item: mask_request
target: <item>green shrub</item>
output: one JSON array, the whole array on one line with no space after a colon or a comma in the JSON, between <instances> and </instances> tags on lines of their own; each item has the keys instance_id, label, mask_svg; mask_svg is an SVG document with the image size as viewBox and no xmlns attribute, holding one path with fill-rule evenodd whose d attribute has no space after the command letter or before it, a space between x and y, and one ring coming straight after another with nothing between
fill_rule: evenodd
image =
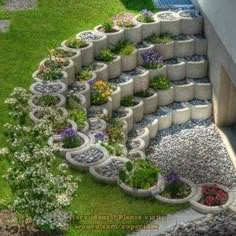
<instances>
[{"instance_id":1,"label":"green shrub","mask_svg":"<svg viewBox=\"0 0 236 236\"><path fill-rule=\"evenodd\" d=\"M148 41L154 44L166 44L172 42L170 41L174 41L173 40L170 34L164 34L160 35L154 34L150 36L147 38L147 42Z\"/></svg>"},{"instance_id":2,"label":"green shrub","mask_svg":"<svg viewBox=\"0 0 236 236\"><path fill-rule=\"evenodd\" d=\"M114 31L113 28L113 23L111 22L105 22L102 24L102 28L103 28L105 33L109 33Z\"/></svg>"},{"instance_id":3,"label":"green shrub","mask_svg":"<svg viewBox=\"0 0 236 236\"><path fill-rule=\"evenodd\" d=\"M89 69L91 68L83 68L80 72L76 77L76 80L83 81L87 81L92 78L93 72Z\"/></svg>"},{"instance_id":4,"label":"green shrub","mask_svg":"<svg viewBox=\"0 0 236 236\"><path fill-rule=\"evenodd\" d=\"M65 43L67 47L72 48L77 48L75 49L83 48L89 45L88 44L85 40L84 40L80 38L71 38L65 41L67 42Z\"/></svg>"},{"instance_id":5,"label":"green shrub","mask_svg":"<svg viewBox=\"0 0 236 236\"><path fill-rule=\"evenodd\" d=\"M138 103L134 101L134 97L132 96L126 96L128 97L124 97L121 102L121 105L125 107L132 107L136 105Z\"/></svg>"},{"instance_id":6,"label":"green shrub","mask_svg":"<svg viewBox=\"0 0 236 236\"><path fill-rule=\"evenodd\" d=\"M85 126L85 122L86 124L87 119L85 111L81 108L82 109L76 109L69 112L69 118L74 121L77 125L79 130L83 129Z\"/></svg>"},{"instance_id":7,"label":"green shrub","mask_svg":"<svg viewBox=\"0 0 236 236\"><path fill-rule=\"evenodd\" d=\"M54 96L46 94L46 95L39 96L35 97L33 101L35 105L41 106L43 107L54 106L58 104L59 100L60 99L56 96Z\"/></svg>"},{"instance_id":8,"label":"green shrub","mask_svg":"<svg viewBox=\"0 0 236 236\"><path fill-rule=\"evenodd\" d=\"M107 48L108 49L103 49L99 52L98 59L105 62L109 62L113 60L114 57L113 56L111 49Z\"/></svg>"},{"instance_id":9,"label":"green shrub","mask_svg":"<svg viewBox=\"0 0 236 236\"><path fill-rule=\"evenodd\" d=\"M150 85L154 90L166 90L170 88L171 87L171 83L169 79L166 77L162 75L158 76L152 79Z\"/></svg>"},{"instance_id":10,"label":"green shrub","mask_svg":"<svg viewBox=\"0 0 236 236\"><path fill-rule=\"evenodd\" d=\"M121 145L117 143L110 144L108 143L102 143L101 145L105 148L106 148L110 155L116 156L120 156L124 155L124 147Z\"/></svg>"},{"instance_id":11,"label":"green shrub","mask_svg":"<svg viewBox=\"0 0 236 236\"><path fill-rule=\"evenodd\" d=\"M135 51L135 47L133 43L126 41L119 41L115 47L114 51L116 54L125 55L130 55Z\"/></svg>"},{"instance_id":12,"label":"green shrub","mask_svg":"<svg viewBox=\"0 0 236 236\"><path fill-rule=\"evenodd\" d=\"M123 125L124 125L123 121L119 119L113 118L108 122L107 133L107 134L109 138L109 144L113 144L122 143L124 142L124 136Z\"/></svg>"}]
</instances>

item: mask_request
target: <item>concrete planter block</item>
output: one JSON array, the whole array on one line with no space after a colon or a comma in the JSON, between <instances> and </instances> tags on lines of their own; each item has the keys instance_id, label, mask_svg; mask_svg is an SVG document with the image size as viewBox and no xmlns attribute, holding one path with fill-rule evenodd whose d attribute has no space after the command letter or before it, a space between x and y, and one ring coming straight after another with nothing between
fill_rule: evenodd
<instances>
[{"instance_id":1,"label":"concrete planter block","mask_svg":"<svg viewBox=\"0 0 236 236\"><path fill-rule=\"evenodd\" d=\"M128 132L132 130L133 128L134 123L133 116L133 110L129 108L122 108L122 107L117 110L119 111L124 111L124 109L127 113L128 114L124 117L122 117L119 119L126 121L127 125L127 128Z\"/></svg>"},{"instance_id":2,"label":"concrete planter block","mask_svg":"<svg viewBox=\"0 0 236 236\"><path fill-rule=\"evenodd\" d=\"M120 180L118 180L118 184L121 189L127 194L137 198L147 198L152 196L152 192L156 191L160 187L162 179L160 174L159 173L157 183L152 187L148 189L139 189L131 187L125 184Z\"/></svg>"},{"instance_id":3,"label":"concrete planter block","mask_svg":"<svg viewBox=\"0 0 236 236\"><path fill-rule=\"evenodd\" d=\"M68 152L66 155L66 160L70 166L76 169L78 169L82 171L88 171L91 166L95 166L100 164L104 162L109 158L109 154L106 149L97 144L90 144L90 145L86 147L81 150L74 152ZM85 162L79 161L77 157L83 154L83 153L87 154L90 150L97 150L103 154L103 157L98 160L89 163Z\"/></svg>"},{"instance_id":4,"label":"concrete planter block","mask_svg":"<svg viewBox=\"0 0 236 236\"><path fill-rule=\"evenodd\" d=\"M129 141L131 147L134 147L129 151L132 152L136 152L140 151L144 153L145 151L145 143L143 139L139 138L134 138L136 139L128 140L128 143Z\"/></svg>"},{"instance_id":5,"label":"concrete planter block","mask_svg":"<svg viewBox=\"0 0 236 236\"><path fill-rule=\"evenodd\" d=\"M90 126L89 128L89 123L87 122L85 122L85 126L81 129L79 129L79 131L86 134L89 130ZM92 145L94 143L92 139L91 142ZM91 138L90 137L90 139L91 139Z\"/></svg>"},{"instance_id":6,"label":"concrete planter block","mask_svg":"<svg viewBox=\"0 0 236 236\"><path fill-rule=\"evenodd\" d=\"M99 67L96 69L92 71L97 75L96 79L99 80L103 80L108 81L108 68L107 64L99 62L95 62L95 64Z\"/></svg>"},{"instance_id":7,"label":"concrete planter block","mask_svg":"<svg viewBox=\"0 0 236 236\"><path fill-rule=\"evenodd\" d=\"M205 104L199 105L190 105L191 109L191 118L193 119L200 120L204 120L209 118L210 116L211 118L212 112L212 103L208 102L209 101L204 101Z\"/></svg>"},{"instance_id":8,"label":"concrete planter block","mask_svg":"<svg viewBox=\"0 0 236 236\"><path fill-rule=\"evenodd\" d=\"M59 94L50 94L50 96L57 97L59 101L56 105L52 106L55 107L64 107L65 109L66 103L66 99L63 95ZM34 109L34 108L43 109L44 107L36 105L34 102L34 100L36 97L40 97L42 95L34 95L29 99L28 103L30 107Z\"/></svg>"},{"instance_id":9,"label":"concrete planter block","mask_svg":"<svg viewBox=\"0 0 236 236\"><path fill-rule=\"evenodd\" d=\"M187 197L180 199L172 199L161 196L160 194L162 191L154 193L153 194L154 197L160 201L165 203L174 204L181 204L189 202L197 193L197 186L191 181L187 179L180 177L180 180L185 183L189 186L191 187L191 191L189 195ZM165 186L165 183L164 184Z\"/></svg>"},{"instance_id":10,"label":"concrete planter block","mask_svg":"<svg viewBox=\"0 0 236 236\"><path fill-rule=\"evenodd\" d=\"M197 99L204 100L208 100L212 98L212 87L211 83L207 83L195 82L195 98Z\"/></svg>"},{"instance_id":11,"label":"concrete planter block","mask_svg":"<svg viewBox=\"0 0 236 236\"><path fill-rule=\"evenodd\" d=\"M57 135L58 136L57 138L53 137L50 137L48 141L48 145L52 147L57 151L59 151L61 155L65 156L70 152L77 152L81 150L82 150L87 147L91 144L90 140L88 136L82 133L79 133L78 131L78 136L83 140L83 144L81 146L74 148L63 148L61 144L62 138L61 136Z\"/></svg>"},{"instance_id":12,"label":"concrete planter block","mask_svg":"<svg viewBox=\"0 0 236 236\"><path fill-rule=\"evenodd\" d=\"M110 79L115 78L119 76L120 76L121 72L121 56L117 55L113 61L111 62L104 62L108 67L108 78Z\"/></svg>"},{"instance_id":13,"label":"concrete planter block","mask_svg":"<svg viewBox=\"0 0 236 236\"><path fill-rule=\"evenodd\" d=\"M199 184L198 186L197 184L197 195L194 196L190 201L191 207L198 212L199 212L203 214L210 214L208 213L215 214L219 214L219 213L224 211L227 210L234 201L235 199L234 193L224 186L219 184L216 186L228 193L228 201L224 204L220 206L207 206L200 203L199 202L199 201L202 197L202 188L203 184ZM207 183L203 185L211 185L214 183Z\"/></svg>"},{"instance_id":14,"label":"concrete planter block","mask_svg":"<svg viewBox=\"0 0 236 236\"><path fill-rule=\"evenodd\" d=\"M134 93L138 92L143 90L143 84L145 84L148 88L149 86L149 71L143 71L143 73L141 74L136 75L132 76L134 84Z\"/></svg>"},{"instance_id":15,"label":"concrete planter block","mask_svg":"<svg viewBox=\"0 0 236 236\"><path fill-rule=\"evenodd\" d=\"M83 48L78 49L72 48L67 47L66 44L66 40L62 42L61 46L66 49L68 50L72 50L72 51L76 52L80 51L81 55L81 66L85 66L91 64L93 61L93 52L94 48L93 50L93 44L90 42L88 42L88 46Z\"/></svg>"},{"instance_id":16,"label":"concrete planter block","mask_svg":"<svg viewBox=\"0 0 236 236\"><path fill-rule=\"evenodd\" d=\"M156 137L158 130L158 122L159 122L157 118L155 119L153 119L153 117L148 115L144 118L152 121L151 123L147 125L147 127L149 130L149 135L150 139L154 139Z\"/></svg>"},{"instance_id":17,"label":"concrete planter block","mask_svg":"<svg viewBox=\"0 0 236 236\"><path fill-rule=\"evenodd\" d=\"M172 114L172 110L168 109L164 107L160 107L159 109L166 112L166 114L162 115L159 117L158 118L158 130L166 129L172 126L172 119L173 121Z\"/></svg>"},{"instance_id":18,"label":"concrete planter block","mask_svg":"<svg viewBox=\"0 0 236 236\"><path fill-rule=\"evenodd\" d=\"M187 122L191 119L191 108L186 106L187 107L179 108L181 109L172 110L172 120L173 124L183 124Z\"/></svg>"},{"instance_id":19,"label":"concrete planter block","mask_svg":"<svg viewBox=\"0 0 236 236\"><path fill-rule=\"evenodd\" d=\"M188 84L180 85L174 85L175 97L175 101L184 101L182 102L192 100L194 97L194 83L190 81L188 81Z\"/></svg>"},{"instance_id":20,"label":"concrete planter block","mask_svg":"<svg viewBox=\"0 0 236 236\"><path fill-rule=\"evenodd\" d=\"M61 82L65 84L67 87L68 85L68 76L66 72L65 71L61 71L61 79L57 80L50 81L44 80L42 80L39 76L40 71L38 70L36 71L32 74L32 77L34 81L43 83L45 82L49 83L50 82Z\"/></svg>"},{"instance_id":21,"label":"concrete planter block","mask_svg":"<svg viewBox=\"0 0 236 236\"><path fill-rule=\"evenodd\" d=\"M116 175L110 177L102 175L97 171L101 168L103 168L111 163L113 162L111 161L118 161L125 164L125 162L129 161L130 160L124 157L119 157L113 156L104 162L100 164L95 166L91 166L89 169L89 172L91 175L96 181L108 184L117 184L118 176L119 172L118 171Z\"/></svg>"},{"instance_id":22,"label":"concrete planter block","mask_svg":"<svg viewBox=\"0 0 236 236\"><path fill-rule=\"evenodd\" d=\"M174 51L175 46L173 45L175 45L174 41L166 44L155 44L155 47L158 52L162 55L164 60L169 59L174 57L174 53L175 49Z\"/></svg>"},{"instance_id":23,"label":"concrete planter block","mask_svg":"<svg viewBox=\"0 0 236 236\"><path fill-rule=\"evenodd\" d=\"M207 51L208 43L206 38L202 38L195 36L193 36L193 37L195 44L195 54L200 55L207 55Z\"/></svg>"},{"instance_id":24,"label":"concrete planter block","mask_svg":"<svg viewBox=\"0 0 236 236\"><path fill-rule=\"evenodd\" d=\"M121 55L121 69L123 72L128 71L134 70L137 66L137 50L136 50L130 55Z\"/></svg>"},{"instance_id":25,"label":"concrete planter block","mask_svg":"<svg viewBox=\"0 0 236 236\"><path fill-rule=\"evenodd\" d=\"M181 20L181 33L184 34L188 34L192 35L193 34L197 34L202 33L203 29L203 25L204 19L202 16L200 16L198 11L194 10L185 10L177 13L179 17ZM195 16L193 17L189 14L194 14Z\"/></svg>"},{"instance_id":26,"label":"concrete planter block","mask_svg":"<svg viewBox=\"0 0 236 236\"><path fill-rule=\"evenodd\" d=\"M152 79L157 76L162 75L167 76L167 67L168 66L164 65L160 68L156 69L145 69L149 71L149 75L150 79Z\"/></svg>"},{"instance_id":27,"label":"concrete planter block","mask_svg":"<svg viewBox=\"0 0 236 236\"><path fill-rule=\"evenodd\" d=\"M137 43L143 42L142 41L142 24L139 24L139 22L136 26L129 28L124 28L124 39L130 42L132 42L136 44Z\"/></svg>"},{"instance_id":28,"label":"concrete planter block","mask_svg":"<svg viewBox=\"0 0 236 236\"><path fill-rule=\"evenodd\" d=\"M67 87L64 83L60 82L37 82L35 83L34 83L30 86L30 90L32 94L39 95L47 93L54 94L62 94L62 95L66 96L67 92Z\"/></svg>"},{"instance_id":29,"label":"concrete planter block","mask_svg":"<svg viewBox=\"0 0 236 236\"><path fill-rule=\"evenodd\" d=\"M165 65L167 66L167 77L172 81L180 80L185 78L186 74L186 63L183 61L178 60L178 63L176 64L169 64Z\"/></svg>"},{"instance_id":30,"label":"concrete planter block","mask_svg":"<svg viewBox=\"0 0 236 236\"><path fill-rule=\"evenodd\" d=\"M202 57L203 58L199 61L187 61L186 64L186 77L191 78L202 78L207 76L208 74L208 60L207 60Z\"/></svg>"},{"instance_id":31,"label":"concrete planter block","mask_svg":"<svg viewBox=\"0 0 236 236\"><path fill-rule=\"evenodd\" d=\"M132 150L134 151L130 151L128 154L128 157L126 157L130 160L140 160L138 159L145 160L146 158L146 156L144 152L140 151L136 150L138 151Z\"/></svg>"},{"instance_id":32,"label":"concrete planter block","mask_svg":"<svg viewBox=\"0 0 236 236\"><path fill-rule=\"evenodd\" d=\"M142 98L142 99L144 103L144 114L149 114L154 112L154 110L155 112L158 106L158 95L159 94L155 93L151 96L146 98Z\"/></svg>"},{"instance_id":33,"label":"concrete planter block","mask_svg":"<svg viewBox=\"0 0 236 236\"><path fill-rule=\"evenodd\" d=\"M82 95L86 98L86 108L89 108L91 104L90 91L90 87L88 83L82 83L78 81L76 81L72 86L72 88L76 88L74 89L78 88L83 87L85 88L78 93Z\"/></svg>"},{"instance_id":34,"label":"concrete planter block","mask_svg":"<svg viewBox=\"0 0 236 236\"><path fill-rule=\"evenodd\" d=\"M107 36L103 34L99 33L94 32L96 31L89 30L87 31L83 31L77 34L76 37L79 38L85 38L85 40L92 43L93 45L93 53L95 54L93 54L95 58L99 55L99 53L102 49L107 48ZM93 39L93 40L91 39L87 40L84 35L88 33L91 33L101 38L97 39Z\"/></svg>"},{"instance_id":35,"label":"concrete planter block","mask_svg":"<svg viewBox=\"0 0 236 236\"><path fill-rule=\"evenodd\" d=\"M102 25L101 25L94 27L94 31L97 33L103 34L107 36L107 47L113 49L115 46L119 41L123 41L124 39L124 29L122 29L118 27L114 27L114 32L108 33L103 32L101 31L102 27Z\"/></svg>"},{"instance_id":36,"label":"concrete planter block","mask_svg":"<svg viewBox=\"0 0 236 236\"><path fill-rule=\"evenodd\" d=\"M143 42L144 47L138 47L137 50L138 65L143 65L143 61L142 54L145 53L145 52L150 50L154 48L154 45L152 44L148 44L144 42L144 44Z\"/></svg>"},{"instance_id":37,"label":"concrete planter block","mask_svg":"<svg viewBox=\"0 0 236 236\"><path fill-rule=\"evenodd\" d=\"M175 12L171 11L162 11L158 13L157 13L154 18L159 21L160 21L161 27L161 34L166 33L168 33L172 35L177 35L181 34L181 22L178 16Z\"/></svg>"},{"instance_id":38,"label":"concrete planter block","mask_svg":"<svg viewBox=\"0 0 236 236\"><path fill-rule=\"evenodd\" d=\"M131 137L135 139L138 138L142 139L145 143L145 147L146 149L149 145L150 139L150 133L148 128L146 127L145 127L141 130L143 130L143 133L136 137ZM132 128L136 130L140 129L142 129L134 125L134 128Z\"/></svg>"},{"instance_id":39,"label":"concrete planter block","mask_svg":"<svg viewBox=\"0 0 236 236\"><path fill-rule=\"evenodd\" d=\"M96 117L94 118L89 118L88 120L90 128L91 131L95 131L104 132L106 130L107 126L107 125L106 121L100 118ZM97 125L98 124L100 125Z\"/></svg>"},{"instance_id":40,"label":"concrete planter block","mask_svg":"<svg viewBox=\"0 0 236 236\"><path fill-rule=\"evenodd\" d=\"M152 34L156 34L159 35L161 30L161 25L160 21L157 20L157 19L153 22L148 23L140 22L138 20L139 15L135 17L136 21L138 21L141 25L142 23L142 35L143 39L144 39L152 35Z\"/></svg>"},{"instance_id":41,"label":"concrete planter block","mask_svg":"<svg viewBox=\"0 0 236 236\"><path fill-rule=\"evenodd\" d=\"M111 117L112 115L112 99L111 97L108 98L108 102L104 104L99 106L95 106L96 105L91 106L92 109L94 107L95 111L97 109L102 110L106 110L107 112L108 117Z\"/></svg>"},{"instance_id":42,"label":"concrete planter block","mask_svg":"<svg viewBox=\"0 0 236 236\"><path fill-rule=\"evenodd\" d=\"M63 67L63 69L68 75L68 85L70 85L74 83L75 79L75 68L74 63L71 59L67 59L69 60L69 65Z\"/></svg>"},{"instance_id":43,"label":"concrete planter block","mask_svg":"<svg viewBox=\"0 0 236 236\"><path fill-rule=\"evenodd\" d=\"M174 92L174 88L173 85L170 89L164 90L158 90L157 92L158 94L159 106L163 106L168 105L174 102L175 97Z\"/></svg>"},{"instance_id":44,"label":"concrete planter block","mask_svg":"<svg viewBox=\"0 0 236 236\"><path fill-rule=\"evenodd\" d=\"M194 39L193 39L189 37L187 38L189 39L183 40L179 40L175 41L175 49L174 51L175 57L183 57L190 56L194 55L195 51L195 43Z\"/></svg>"},{"instance_id":45,"label":"concrete planter block","mask_svg":"<svg viewBox=\"0 0 236 236\"><path fill-rule=\"evenodd\" d=\"M119 86L117 86L115 92L114 90L111 96L112 100L112 110L116 110L120 107L121 97L121 90Z\"/></svg>"}]
</instances>

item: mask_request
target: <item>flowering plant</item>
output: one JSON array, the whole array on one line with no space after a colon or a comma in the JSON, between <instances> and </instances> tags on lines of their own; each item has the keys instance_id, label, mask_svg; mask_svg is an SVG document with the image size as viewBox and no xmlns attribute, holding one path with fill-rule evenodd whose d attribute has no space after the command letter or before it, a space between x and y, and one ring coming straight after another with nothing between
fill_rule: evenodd
<instances>
[{"instance_id":1,"label":"flowering plant","mask_svg":"<svg viewBox=\"0 0 236 236\"><path fill-rule=\"evenodd\" d=\"M95 82L94 80L91 81L92 75L93 77L93 71L92 73L91 67L83 67L79 74L77 75L76 76L76 80L78 80L82 82L89 82L89 84L92 83L91 84Z\"/></svg>"},{"instance_id":2,"label":"flowering plant","mask_svg":"<svg viewBox=\"0 0 236 236\"><path fill-rule=\"evenodd\" d=\"M53 106L57 105L60 100L57 96L55 96L48 94L42 94L44 95L39 95L34 97L33 102L35 105L43 107Z\"/></svg>"},{"instance_id":3,"label":"flowering plant","mask_svg":"<svg viewBox=\"0 0 236 236\"><path fill-rule=\"evenodd\" d=\"M108 100L108 97L111 96L112 92L113 92L111 86L108 82L101 80L99 80L95 82L92 88L91 99L92 106L93 105L101 105L105 104Z\"/></svg>"},{"instance_id":4,"label":"flowering plant","mask_svg":"<svg viewBox=\"0 0 236 236\"><path fill-rule=\"evenodd\" d=\"M138 21L145 23L149 23L154 22L154 16L152 12L146 9L143 9L140 13L140 14L137 19L138 19Z\"/></svg>"},{"instance_id":5,"label":"flowering plant","mask_svg":"<svg viewBox=\"0 0 236 236\"><path fill-rule=\"evenodd\" d=\"M113 17L113 24L119 26L119 27L123 27L130 28L135 26L134 17L134 15L128 12L123 12L118 14Z\"/></svg>"},{"instance_id":6,"label":"flowering plant","mask_svg":"<svg viewBox=\"0 0 236 236\"><path fill-rule=\"evenodd\" d=\"M62 69L59 67L53 68L53 69L44 65L45 64L41 64L41 66L40 64L38 68L39 72L38 75L42 80L46 80L50 81L59 80L62 78Z\"/></svg>"},{"instance_id":7,"label":"flowering plant","mask_svg":"<svg viewBox=\"0 0 236 236\"><path fill-rule=\"evenodd\" d=\"M170 41L174 41L173 40L170 34L165 33L165 34L160 35L154 34L148 37L146 40L154 44L166 44L172 42Z\"/></svg>"},{"instance_id":8,"label":"flowering plant","mask_svg":"<svg viewBox=\"0 0 236 236\"><path fill-rule=\"evenodd\" d=\"M71 39L67 39L65 44L66 44L67 47L76 49L83 48L87 46L88 46L88 44L84 39L80 38L69 38Z\"/></svg>"},{"instance_id":9,"label":"flowering plant","mask_svg":"<svg viewBox=\"0 0 236 236\"><path fill-rule=\"evenodd\" d=\"M64 49L65 48L57 48L50 50L50 54L55 57L57 58L61 58L72 57L76 55L76 53L72 51Z\"/></svg>"},{"instance_id":10,"label":"flowering plant","mask_svg":"<svg viewBox=\"0 0 236 236\"><path fill-rule=\"evenodd\" d=\"M218 185L215 184L211 184L213 185L203 185L202 188L202 195L203 195L201 200L199 200L205 204L205 205L212 206L218 206L223 204L227 201L228 197L228 193L216 186Z\"/></svg>"},{"instance_id":11,"label":"flowering plant","mask_svg":"<svg viewBox=\"0 0 236 236\"><path fill-rule=\"evenodd\" d=\"M67 128L60 133L62 139L63 147L64 148L75 148L80 146L81 144L81 140L79 136L77 131L75 129L71 128Z\"/></svg>"},{"instance_id":12,"label":"flowering plant","mask_svg":"<svg viewBox=\"0 0 236 236\"><path fill-rule=\"evenodd\" d=\"M163 56L155 49L151 49L147 51L142 54L143 64L144 62L143 67L147 69L154 69L161 68L163 65Z\"/></svg>"}]
</instances>

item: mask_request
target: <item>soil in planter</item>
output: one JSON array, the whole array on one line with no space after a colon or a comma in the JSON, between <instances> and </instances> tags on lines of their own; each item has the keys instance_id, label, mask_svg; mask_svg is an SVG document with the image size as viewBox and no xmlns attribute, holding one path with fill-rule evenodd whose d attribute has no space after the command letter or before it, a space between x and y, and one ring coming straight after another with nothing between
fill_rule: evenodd
<instances>
[{"instance_id":1,"label":"soil in planter","mask_svg":"<svg viewBox=\"0 0 236 236\"><path fill-rule=\"evenodd\" d=\"M144 90L139 92L138 92L134 94L134 96L142 98L147 98L152 96L153 94L154 96L154 92L149 90Z\"/></svg>"},{"instance_id":2,"label":"soil in planter","mask_svg":"<svg viewBox=\"0 0 236 236\"><path fill-rule=\"evenodd\" d=\"M172 84L178 86L184 85L188 84L188 81L185 79L181 79L183 80L173 81L172 80Z\"/></svg>"},{"instance_id":3,"label":"soil in planter","mask_svg":"<svg viewBox=\"0 0 236 236\"><path fill-rule=\"evenodd\" d=\"M135 124L134 128L128 133L128 137L131 138L136 138L144 134L145 132L144 128L140 127L136 124Z\"/></svg>"},{"instance_id":4,"label":"soil in planter","mask_svg":"<svg viewBox=\"0 0 236 236\"><path fill-rule=\"evenodd\" d=\"M177 59L179 58L172 58L167 60L166 61L165 59L164 64L170 64L168 65L174 64L178 64L181 62Z\"/></svg>"},{"instance_id":5,"label":"soil in planter","mask_svg":"<svg viewBox=\"0 0 236 236\"><path fill-rule=\"evenodd\" d=\"M100 168L95 168L96 172L102 176L110 178L114 178L118 177L119 173L119 172L122 168L124 166L124 162L123 162L119 160L112 159L110 163Z\"/></svg>"},{"instance_id":6,"label":"soil in planter","mask_svg":"<svg viewBox=\"0 0 236 236\"><path fill-rule=\"evenodd\" d=\"M168 111L160 110L158 108L158 110L151 114L152 115L157 116L155 117L160 117L165 115L169 112Z\"/></svg>"},{"instance_id":7,"label":"soil in planter","mask_svg":"<svg viewBox=\"0 0 236 236\"><path fill-rule=\"evenodd\" d=\"M72 158L76 161L80 163L89 164L97 162L103 158L104 157L104 153L100 150L95 148L91 148L91 149L84 151L86 152L78 153L76 155L76 153L72 155Z\"/></svg>"},{"instance_id":8,"label":"soil in planter","mask_svg":"<svg viewBox=\"0 0 236 236\"><path fill-rule=\"evenodd\" d=\"M173 103L172 103L166 106L167 107L170 109L174 110L181 109L187 108L183 106L181 102L175 102Z\"/></svg>"},{"instance_id":9,"label":"soil in planter","mask_svg":"<svg viewBox=\"0 0 236 236\"><path fill-rule=\"evenodd\" d=\"M190 101L187 101L192 105L206 105L207 104L205 100L194 99Z\"/></svg>"},{"instance_id":10,"label":"soil in planter","mask_svg":"<svg viewBox=\"0 0 236 236\"><path fill-rule=\"evenodd\" d=\"M146 44L145 44L142 42L139 43L135 45L137 49L140 49L147 48L150 46Z\"/></svg>"},{"instance_id":11,"label":"soil in planter","mask_svg":"<svg viewBox=\"0 0 236 236\"><path fill-rule=\"evenodd\" d=\"M195 34L194 36L199 39L206 39L205 35L203 34Z\"/></svg>"},{"instance_id":12,"label":"soil in planter","mask_svg":"<svg viewBox=\"0 0 236 236\"><path fill-rule=\"evenodd\" d=\"M141 143L139 140L134 140L130 139L129 141L128 139L126 146L128 150L136 149L140 147Z\"/></svg>"},{"instance_id":13,"label":"soil in planter","mask_svg":"<svg viewBox=\"0 0 236 236\"><path fill-rule=\"evenodd\" d=\"M200 16L200 13L193 11L184 11L179 14L179 15L183 17L194 18L196 18Z\"/></svg>"},{"instance_id":14,"label":"soil in planter","mask_svg":"<svg viewBox=\"0 0 236 236\"><path fill-rule=\"evenodd\" d=\"M90 31L92 32L85 32L81 34L80 33L80 38L81 38L86 41L88 41L99 40L103 38L103 36L98 34L95 34L97 33Z\"/></svg>"},{"instance_id":15,"label":"soil in planter","mask_svg":"<svg viewBox=\"0 0 236 236\"><path fill-rule=\"evenodd\" d=\"M112 28L109 32L105 32L104 28L103 27L99 27L98 30L99 31L103 33L114 33L119 32L119 30L114 28Z\"/></svg>"},{"instance_id":16,"label":"soil in planter","mask_svg":"<svg viewBox=\"0 0 236 236\"><path fill-rule=\"evenodd\" d=\"M172 40L181 41L185 41L189 39L187 35L182 34L180 35L171 37L174 39Z\"/></svg>"},{"instance_id":17,"label":"soil in planter","mask_svg":"<svg viewBox=\"0 0 236 236\"><path fill-rule=\"evenodd\" d=\"M62 85L58 83L48 84L41 83L37 83L34 87L34 90L38 92L43 94L44 93L50 94L52 93L56 93L62 89Z\"/></svg>"},{"instance_id":18,"label":"soil in planter","mask_svg":"<svg viewBox=\"0 0 236 236\"><path fill-rule=\"evenodd\" d=\"M109 80L111 83L118 84L125 83L132 79L131 77L125 76L127 77L123 76L122 76Z\"/></svg>"},{"instance_id":19,"label":"soil in planter","mask_svg":"<svg viewBox=\"0 0 236 236\"><path fill-rule=\"evenodd\" d=\"M186 61L193 62L198 62L204 60L202 59L207 60L207 56L203 56L197 55L196 54L192 56L184 57L185 62Z\"/></svg>"},{"instance_id":20,"label":"soil in planter","mask_svg":"<svg viewBox=\"0 0 236 236\"><path fill-rule=\"evenodd\" d=\"M140 75L145 73L146 71L146 70L140 67L139 67L134 70L124 73L124 74L132 77Z\"/></svg>"},{"instance_id":21,"label":"soil in planter","mask_svg":"<svg viewBox=\"0 0 236 236\"><path fill-rule=\"evenodd\" d=\"M178 187L180 188L180 192L177 193L173 195L165 188L163 192L160 193L160 195L166 198L171 199L181 199L185 198L189 196L191 192L191 188L188 184L184 182L182 182L178 183L182 186Z\"/></svg>"},{"instance_id":22,"label":"soil in planter","mask_svg":"<svg viewBox=\"0 0 236 236\"><path fill-rule=\"evenodd\" d=\"M73 85L69 87L69 91L77 92L81 92L85 90L86 89L86 85L84 84L81 84L77 85Z\"/></svg>"},{"instance_id":23,"label":"soil in planter","mask_svg":"<svg viewBox=\"0 0 236 236\"><path fill-rule=\"evenodd\" d=\"M198 78L192 79L195 81L193 82L200 83L211 83L209 79L210 78L205 77L207 78Z\"/></svg>"},{"instance_id":24,"label":"soil in planter","mask_svg":"<svg viewBox=\"0 0 236 236\"><path fill-rule=\"evenodd\" d=\"M164 13L158 14L158 16L159 18L164 20L173 21L177 19L173 14L172 12L166 12Z\"/></svg>"},{"instance_id":25,"label":"soil in planter","mask_svg":"<svg viewBox=\"0 0 236 236\"><path fill-rule=\"evenodd\" d=\"M124 110L122 111L113 111L112 113L112 117L115 118L121 118L126 117L129 112Z\"/></svg>"}]
</instances>

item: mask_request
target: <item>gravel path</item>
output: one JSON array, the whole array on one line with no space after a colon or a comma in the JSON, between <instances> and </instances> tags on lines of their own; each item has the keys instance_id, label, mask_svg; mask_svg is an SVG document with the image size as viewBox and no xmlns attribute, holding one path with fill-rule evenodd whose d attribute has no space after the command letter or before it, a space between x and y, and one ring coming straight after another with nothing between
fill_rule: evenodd
<instances>
[{"instance_id":1,"label":"gravel path","mask_svg":"<svg viewBox=\"0 0 236 236\"><path fill-rule=\"evenodd\" d=\"M168 173L171 169L175 169L181 176L188 178L194 182L197 183L216 182L229 187L236 187L236 174L235 169L222 142L217 130L211 119L203 121L190 121L182 125L175 125L168 129L160 131L157 136L156 139L151 142L148 155L148 159L159 165L164 173Z\"/></svg>"},{"instance_id":2,"label":"gravel path","mask_svg":"<svg viewBox=\"0 0 236 236\"><path fill-rule=\"evenodd\" d=\"M10 11L24 10L28 10L33 9L37 7L37 2L39 1L35 0L6 0L6 2L4 6L3 7L5 10Z\"/></svg>"}]
</instances>

